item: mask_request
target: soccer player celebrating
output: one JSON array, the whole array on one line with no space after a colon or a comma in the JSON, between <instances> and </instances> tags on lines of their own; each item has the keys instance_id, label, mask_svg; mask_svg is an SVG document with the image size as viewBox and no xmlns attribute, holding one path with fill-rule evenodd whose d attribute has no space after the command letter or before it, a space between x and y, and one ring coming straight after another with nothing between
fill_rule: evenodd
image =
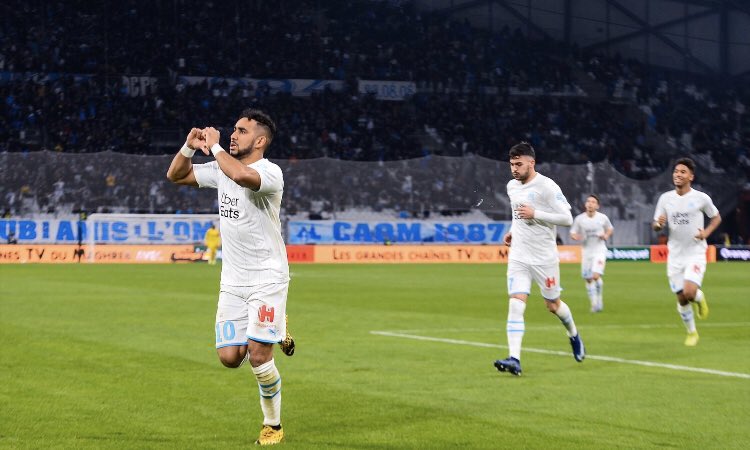
<instances>
[{"instance_id":1,"label":"soccer player celebrating","mask_svg":"<svg viewBox=\"0 0 750 450\"><path fill-rule=\"evenodd\" d=\"M279 216L283 190L283 176L280 167L263 157L274 136L277 127L270 117L259 110L247 109L241 115L234 127L228 153L219 144L220 132L214 128L192 129L183 148L176 154L167 172L168 179L178 184L217 189L220 208L220 226L223 238L223 260L220 290L215 324L217 353L222 364L229 368L239 368L245 360L249 360L260 390L260 403L264 418L263 427L255 444L272 445L281 442L284 436L281 424L281 378L273 360L273 343L294 347L293 341L286 331L285 313L289 280L288 262ZM191 158L197 149L214 155L215 161L205 164L192 165Z\"/></svg>"},{"instance_id":2,"label":"soccer player celebrating","mask_svg":"<svg viewBox=\"0 0 750 450\"><path fill-rule=\"evenodd\" d=\"M570 232L571 239L578 241L583 240L582 277L586 280L587 290L591 306L591 312L599 312L603 310L603 276L606 263L606 257L607 249L606 242L611 236L613 232L612 224L607 216L599 212L600 202L598 196L591 194L587 198L585 204L585 212L575 217Z\"/></svg>"},{"instance_id":3,"label":"soccer player celebrating","mask_svg":"<svg viewBox=\"0 0 750 450\"><path fill-rule=\"evenodd\" d=\"M669 229L667 271L670 287L677 297L677 309L687 329L686 346L697 346L699 337L695 324L692 302L699 320L707 318L709 311L706 298L700 287L706 270L706 238L722 223L719 212L708 195L691 188L694 179L695 162L688 158L681 158L676 161L673 171L672 178L675 189L664 193L658 199L654 216L653 229L660 232L667 224ZM704 229L704 214L710 218L709 225Z\"/></svg>"},{"instance_id":4,"label":"soccer player celebrating","mask_svg":"<svg viewBox=\"0 0 750 450\"><path fill-rule=\"evenodd\" d=\"M505 244L510 246L507 271L507 284L509 297L509 307L507 323L508 358L494 361L494 366L501 372L507 371L514 375L521 375L520 357L522 340L525 330L524 314L528 297L531 291L532 279L539 286L548 310L557 316L567 331L575 360L581 362L585 357L585 349L576 327L569 306L561 300L559 259L556 241L556 225L570 226L573 220L570 206L558 185L551 179L535 171L535 151L529 143L522 142L510 148L510 166L513 178L507 185L507 191L513 211L511 230L504 237Z\"/></svg>"}]
</instances>

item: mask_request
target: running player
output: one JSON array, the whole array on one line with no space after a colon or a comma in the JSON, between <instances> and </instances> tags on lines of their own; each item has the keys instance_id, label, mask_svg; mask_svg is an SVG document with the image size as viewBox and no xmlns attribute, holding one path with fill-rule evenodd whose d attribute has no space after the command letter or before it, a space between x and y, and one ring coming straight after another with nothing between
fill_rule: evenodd
<instances>
[{"instance_id":1,"label":"running player","mask_svg":"<svg viewBox=\"0 0 750 450\"><path fill-rule=\"evenodd\" d=\"M522 339L525 332L524 316L527 299L531 292L532 280L540 287L547 309L558 317L567 332L575 360L581 363L585 357L585 349L568 306L560 297L560 281L559 258L556 242L556 226L570 226L573 220L570 206L558 185L551 179L535 171L535 151L530 144L523 142L512 147L509 152L511 173L514 179L508 182L507 191L513 211L511 229L504 237L504 242L510 246L507 271L507 283L509 299L509 309L506 327L509 351L509 358L494 361L494 366L501 372L507 371L514 375L522 375L520 360Z\"/></svg>"},{"instance_id":2,"label":"running player","mask_svg":"<svg viewBox=\"0 0 750 450\"><path fill-rule=\"evenodd\" d=\"M582 276L586 281L587 291L591 306L591 312L599 312L603 310L603 277L606 264L607 249L606 242L611 236L614 230L609 219L605 214L598 212L600 205L599 197L591 193L587 198L585 204L585 212L575 217L569 234L573 240L583 241L582 260Z\"/></svg>"},{"instance_id":3,"label":"running player","mask_svg":"<svg viewBox=\"0 0 750 450\"><path fill-rule=\"evenodd\" d=\"M695 314L700 319L707 318L709 310L706 298L701 288L706 268L707 237L721 224L721 217L718 210L708 195L691 187L695 174L695 162L689 158L680 158L675 163L672 176L675 189L664 193L659 197L654 215L653 230L660 231L667 225L669 230L668 246L667 273L670 286L677 298L677 309L687 330L687 336L684 342L686 346L696 346L699 338L694 319L694 313L691 303L695 308ZM704 228L704 214L710 218L709 225Z\"/></svg>"}]
</instances>

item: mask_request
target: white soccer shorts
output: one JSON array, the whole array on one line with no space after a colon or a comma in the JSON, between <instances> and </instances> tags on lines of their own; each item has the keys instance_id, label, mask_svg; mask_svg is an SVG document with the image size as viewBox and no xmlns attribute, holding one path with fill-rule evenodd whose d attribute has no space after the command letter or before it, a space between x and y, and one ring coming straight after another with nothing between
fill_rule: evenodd
<instances>
[{"instance_id":1,"label":"white soccer shorts","mask_svg":"<svg viewBox=\"0 0 750 450\"><path fill-rule=\"evenodd\" d=\"M683 290L685 281L690 281L694 283L700 288L705 274L706 266L706 260L703 256L702 258L668 258L667 271L668 278L671 290L675 293Z\"/></svg>"},{"instance_id":2,"label":"white soccer shorts","mask_svg":"<svg viewBox=\"0 0 750 450\"><path fill-rule=\"evenodd\" d=\"M601 275L603 275L605 270L606 262L606 254L594 254L592 255L584 255L582 262L581 268L582 278L587 279L592 279L594 273Z\"/></svg>"},{"instance_id":3,"label":"white soccer shorts","mask_svg":"<svg viewBox=\"0 0 750 450\"><path fill-rule=\"evenodd\" d=\"M247 345L247 341L251 340L264 343L278 343L284 339L286 333L285 314L288 289L289 283L275 283L255 286L233 286L221 285L215 323L216 341L216 348Z\"/></svg>"},{"instance_id":4,"label":"white soccer shorts","mask_svg":"<svg viewBox=\"0 0 750 450\"><path fill-rule=\"evenodd\" d=\"M559 263L548 264L544 265L532 265L513 260L508 261L507 274L508 295L519 294L530 294L532 279L540 287L541 293L545 300L552 301L557 300L560 296L561 289L560 284L560 276Z\"/></svg>"}]
</instances>

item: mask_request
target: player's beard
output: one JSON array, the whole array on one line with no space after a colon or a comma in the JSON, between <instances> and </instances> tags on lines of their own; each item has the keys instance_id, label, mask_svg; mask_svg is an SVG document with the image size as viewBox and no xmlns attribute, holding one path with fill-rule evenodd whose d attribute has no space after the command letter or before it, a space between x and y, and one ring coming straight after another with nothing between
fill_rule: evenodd
<instances>
[{"instance_id":1,"label":"player's beard","mask_svg":"<svg viewBox=\"0 0 750 450\"><path fill-rule=\"evenodd\" d=\"M525 183L529 176L529 172L528 170L524 173L520 171L515 175L514 176L515 179L523 183Z\"/></svg>"},{"instance_id":2,"label":"player's beard","mask_svg":"<svg viewBox=\"0 0 750 450\"><path fill-rule=\"evenodd\" d=\"M230 155L234 157L236 159L240 159L244 156L250 153L252 147L248 145L248 147L243 149L238 146L240 145L235 144L234 150L230 145Z\"/></svg>"}]
</instances>

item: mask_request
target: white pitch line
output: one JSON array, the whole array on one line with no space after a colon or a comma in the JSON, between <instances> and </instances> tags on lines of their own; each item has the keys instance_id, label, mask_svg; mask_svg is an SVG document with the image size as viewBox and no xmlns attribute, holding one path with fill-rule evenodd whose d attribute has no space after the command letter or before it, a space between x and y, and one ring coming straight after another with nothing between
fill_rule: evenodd
<instances>
[{"instance_id":1,"label":"white pitch line","mask_svg":"<svg viewBox=\"0 0 750 450\"><path fill-rule=\"evenodd\" d=\"M615 357L591 355L586 354L586 359L598 360L602 361L613 362L651 367L655 367L681 371L702 373L706 374L747 379L750 379L750 374L715 370L711 369L678 365L636 360L631 360ZM371 334L393 337L435 342L439 342L460 345L465 345L479 347L508 349L508 347L504 345L486 343L453 339L441 338L400 333L385 331L370 331ZM528 352L553 355L570 356L569 352L557 351L524 347L523 351Z\"/></svg>"},{"instance_id":2,"label":"white pitch line","mask_svg":"<svg viewBox=\"0 0 750 450\"><path fill-rule=\"evenodd\" d=\"M590 329L661 329L684 328L683 324L602 324L600 325L587 323L579 327L587 330ZM391 330L390 332L403 333L427 333L435 331L446 332L496 332L500 330L504 331L504 321L503 327L465 328L442 328L438 329L432 328ZM724 323L700 323L701 328L750 328L750 322L726 322ZM526 324L526 330L533 330L537 331L544 330L549 330L560 331L560 325L532 325Z\"/></svg>"}]
</instances>

